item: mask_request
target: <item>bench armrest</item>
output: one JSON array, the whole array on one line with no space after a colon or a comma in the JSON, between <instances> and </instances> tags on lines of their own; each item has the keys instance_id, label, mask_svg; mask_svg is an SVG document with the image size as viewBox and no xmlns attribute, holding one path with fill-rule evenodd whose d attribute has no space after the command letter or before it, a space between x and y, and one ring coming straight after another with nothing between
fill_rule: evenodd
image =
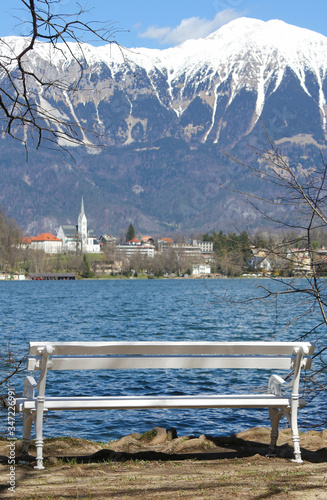
<instances>
[{"instance_id":1,"label":"bench armrest","mask_svg":"<svg viewBox=\"0 0 327 500\"><path fill-rule=\"evenodd\" d=\"M27 376L25 379L24 383L23 396L27 398L28 399L34 399L35 395L35 389L36 389L38 385L35 379L31 376Z\"/></svg>"},{"instance_id":2,"label":"bench armrest","mask_svg":"<svg viewBox=\"0 0 327 500\"><path fill-rule=\"evenodd\" d=\"M278 375L274 374L270 376L268 384L268 389L269 393L279 396L283 395L282 394L282 385L284 390L292 386L292 380L289 384L281 377Z\"/></svg>"},{"instance_id":3,"label":"bench armrest","mask_svg":"<svg viewBox=\"0 0 327 500\"><path fill-rule=\"evenodd\" d=\"M301 348L297 348L293 351L296 356L293 363L293 375L290 381L286 382L283 378L278 375L274 374L269 378L268 387L270 393L280 396L282 389L288 389L292 388L292 399L298 399L299 395L299 385L301 368L307 368L307 361L309 360L303 357L307 353L305 349Z\"/></svg>"}]
</instances>

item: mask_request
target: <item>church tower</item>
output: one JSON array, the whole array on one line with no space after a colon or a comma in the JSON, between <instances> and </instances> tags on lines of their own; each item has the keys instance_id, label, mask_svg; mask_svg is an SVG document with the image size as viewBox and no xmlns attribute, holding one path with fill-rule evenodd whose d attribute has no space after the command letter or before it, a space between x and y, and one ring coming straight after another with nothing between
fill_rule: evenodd
<instances>
[{"instance_id":1,"label":"church tower","mask_svg":"<svg viewBox=\"0 0 327 500\"><path fill-rule=\"evenodd\" d=\"M88 231L87 228L87 220L84 209L84 203L83 198L82 196L81 203L81 210L78 219L78 235L81 242L82 250L86 250L87 244Z\"/></svg>"}]
</instances>

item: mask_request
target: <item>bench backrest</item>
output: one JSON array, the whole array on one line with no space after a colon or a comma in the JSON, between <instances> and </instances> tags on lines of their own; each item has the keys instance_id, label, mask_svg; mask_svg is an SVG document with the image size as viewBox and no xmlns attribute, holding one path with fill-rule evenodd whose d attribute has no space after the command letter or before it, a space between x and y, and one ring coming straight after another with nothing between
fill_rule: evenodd
<instances>
[{"instance_id":1,"label":"bench backrest","mask_svg":"<svg viewBox=\"0 0 327 500\"><path fill-rule=\"evenodd\" d=\"M299 368L309 369L311 365L311 356L314 351L314 346L308 342L50 342L31 342L29 346L28 370L40 370L42 365L47 370L86 370L109 369L187 369L191 368L210 369L224 368L233 369L270 369L289 370L295 367L296 360L301 360ZM46 361L46 368L42 360Z\"/></svg>"}]
</instances>

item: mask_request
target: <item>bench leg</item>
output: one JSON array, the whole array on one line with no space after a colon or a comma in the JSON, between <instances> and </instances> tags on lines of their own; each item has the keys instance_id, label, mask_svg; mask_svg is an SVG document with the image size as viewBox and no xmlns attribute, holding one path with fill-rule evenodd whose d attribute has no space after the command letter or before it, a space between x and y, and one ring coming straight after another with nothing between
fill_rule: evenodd
<instances>
[{"instance_id":1,"label":"bench leg","mask_svg":"<svg viewBox=\"0 0 327 500\"><path fill-rule=\"evenodd\" d=\"M40 470L44 469L43 462L43 439L41 438L37 438L35 439L36 453L36 460L37 464L38 465L34 466L34 469Z\"/></svg>"},{"instance_id":2,"label":"bench leg","mask_svg":"<svg viewBox=\"0 0 327 500\"><path fill-rule=\"evenodd\" d=\"M278 429L280 420L283 415L285 415L291 428L291 432L294 450L294 458L292 461L296 463L303 463L301 456L300 444L300 440L297 422L297 410L295 407L295 411L291 412L286 410L279 410L275 408L269 408L269 414L272 428L271 435L271 440L269 456L276 456L275 452L278 435Z\"/></svg>"},{"instance_id":3,"label":"bench leg","mask_svg":"<svg viewBox=\"0 0 327 500\"><path fill-rule=\"evenodd\" d=\"M297 407L295 407L292 412L286 412L286 415L288 419L290 427L291 427L291 432L294 450L294 458L292 461L296 463L303 463L303 461L301 457L300 440L297 421Z\"/></svg>"},{"instance_id":4,"label":"bench leg","mask_svg":"<svg viewBox=\"0 0 327 500\"><path fill-rule=\"evenodd\" d=\"M23 412L23 431L22 452L22 456L24 457L28 455L29 445L31 437L31 429L33 421L33 416L32 414L27 412Z\"/></svg>"},{"instance_id":5,"label":"bench leg","mask_svg":"<svg viewBox=\"0 0 327 500\"><path fill-rule=\"evenodd\" d=\"M279 431L278 432L279 424L280 420L283 414L284 413L276 408L269 408L269 415L271 423L272 430L271 431L271 439L269 455L267 456L272 456L270 457L276 456L276 445L278 437Z\"/></svg>"},{"instance_id":6,"label":"bench leg","mask_svg":"<svg viewBox=\"0 0 327 500\"><path fill-rule=\"evenodd\" d=\"M35 431L36 439L35 437L36 455L36 459L37 465L33 468L39 470L44 469L43 462L43 425L44 403L44 398L38 398L37 410L35 420Z\"/></svg>"}]
</instances>

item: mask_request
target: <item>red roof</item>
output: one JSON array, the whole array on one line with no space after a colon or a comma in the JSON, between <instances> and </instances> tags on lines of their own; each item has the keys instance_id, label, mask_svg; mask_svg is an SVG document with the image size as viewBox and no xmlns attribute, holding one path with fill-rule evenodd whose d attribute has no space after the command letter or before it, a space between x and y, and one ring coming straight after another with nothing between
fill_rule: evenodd
<instances>
[{"instance_id":1,"label":"red roof","mask_svg":"<svg viewBox=\"0 0 327 500\"><path fill-rule=\"evenodd\" d=\"M29 237L25 237L21 238L21 242L24 244L30 244L32 240L32 237L28 236Z\"/></svg>"},{"instance_id":2,"label":"red roof","mask_svg":"<svg viewBox=\"0 0 327 500\"><path fill-rule=\"evenodd\" d=\"M173 244L174 242L171 238L167 237L164 237L160 238L161 240L167 243Z\"/></svg>"},{"instance_id":3,"label":"red roof","mask_svg":"<svg viewBox=\"0 0 327 500\"><path fill-rule=\"evenodd\" d=\"M140 240L136 239L138 238L134 238L132 239L126 243L130 244L137 243L141 243Z\"/></svg>"},{"instance_id":4,"label":"red roof","mask_svg":"<svg viewBox=\"0 0 327 500\"><path fill-rule=\"evenodd\" d=\"M51 233L43 233L35 237L31 237L31 241L62 241L62 240L58 238Z\"/></svg>"}]
</instances>

